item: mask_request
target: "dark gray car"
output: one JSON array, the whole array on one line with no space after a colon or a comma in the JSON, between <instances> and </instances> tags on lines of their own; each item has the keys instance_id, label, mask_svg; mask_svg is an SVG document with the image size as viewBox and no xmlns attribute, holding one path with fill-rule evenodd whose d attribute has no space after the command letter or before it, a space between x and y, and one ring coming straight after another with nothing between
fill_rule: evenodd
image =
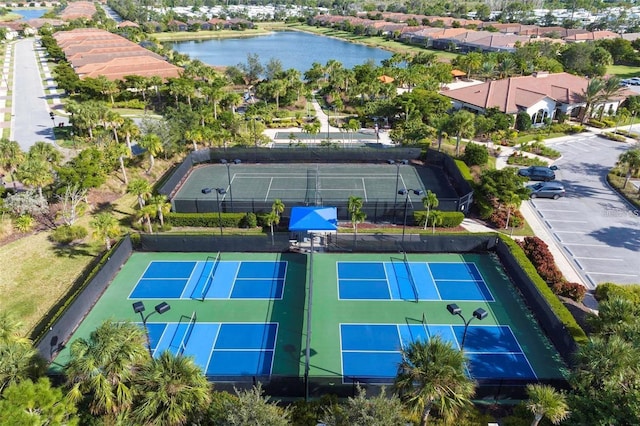
<instances>
[{"instance_id":1,"label":"dark gray car","mask_svg":"<svg viewBox=\"0 0 640 426\"><path fill-rule=\"evenodd\" d=\"M530 192L530 198L548 198L557 199L564 196L566 192L564 187L561 183L555 182L541 182L536 184L527 186Z\"/></svg>"},{"instance_id":2,"label":"dark gray car","mask_svg":"<svg viewBox=\"0 0 640 426\"><path fill-rule=\"evenodd\" d=\"M550 181L554 180L556 176L554 171L558 168L555 166L548 167L540 166L530 166L530 167L518 170L518 174L521 176L526 177L530 180L539 181Z\"/></svg>"}]
</instances>

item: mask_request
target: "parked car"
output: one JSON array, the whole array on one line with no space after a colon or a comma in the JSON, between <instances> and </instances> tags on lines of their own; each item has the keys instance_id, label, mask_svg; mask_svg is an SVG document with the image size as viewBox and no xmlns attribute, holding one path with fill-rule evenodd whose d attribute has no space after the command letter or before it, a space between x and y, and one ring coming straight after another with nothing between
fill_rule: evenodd
<instances>
[{"instance_id":1,"label":"parked car","mask_svg":"<svg viewBox=\"0 0 640 426\"><path fill-rule=\"evenodd\" d=\"M555 170L557 170L556 166L547 167L541 166L530 166L530 167L518 170L518 175L526 177L531 180L542 181L551 181L555 179Z\"/></svg>"},{"instance_id":2,"label":"parked car","mask_svg":"<svg viewBox=\"0 0 640 426\"><path fill-rule=\"evenodd\" d=\"M541 182L536 184L527 186L530 192L530 198L548 198L557 199L561 197L565 196L565 190L564 186L560 183L556 182Z\"/></svg>"}]
</instances>

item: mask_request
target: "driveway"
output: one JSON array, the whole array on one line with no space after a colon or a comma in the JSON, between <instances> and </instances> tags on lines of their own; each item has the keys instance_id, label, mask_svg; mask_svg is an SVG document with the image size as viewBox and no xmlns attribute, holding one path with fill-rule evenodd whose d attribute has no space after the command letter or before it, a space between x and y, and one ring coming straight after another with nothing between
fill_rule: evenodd
<instances>
[{"instance_id":1,"label":"driveway","mask_svg":"<svg viewBox=\"0 0 640 426\"><path fill-rule=\"evenodd\" d=\"M606 181L606 175L610 168L614 166L619 155L629 148L629 144L613 142L592 134L587 134L564 139L558 142L552 142L547 144L562 153L562 158L554 163L560 168L556 172L557 180L564 184L567 192L565 197L558 200L546 199L535 199L528 202L556 241L588 285L595 287L598 283L611 282L622 284L640 283L640 219L639 212L609 187Z\"/></svg>"},{"instance_id":2,"label":"driveway","mask_svg":"<svg viewBox=\"0 0 640 426\"><path fill-rule=\"evenodd\" d=\"M53 143L55 139L53 134L52 121L49 115L50 109L47 103L34 48L34 38L28 38L16 42L14 51L15 59L14 89L13 104L15 116L12 123L12 139L19 143L23 151L27 151L36 141L44 141Z\"/></svg>"}]
</instances>

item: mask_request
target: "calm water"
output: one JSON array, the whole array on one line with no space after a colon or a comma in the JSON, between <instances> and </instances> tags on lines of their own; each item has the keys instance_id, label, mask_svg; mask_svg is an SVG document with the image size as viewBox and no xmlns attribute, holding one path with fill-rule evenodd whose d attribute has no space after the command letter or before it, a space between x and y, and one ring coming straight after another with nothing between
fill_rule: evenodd
<instances>
[{"instance_id":1,"label":"calm water","mask_svg":"<svg viewBox=\"0 0 640 426\"><path fill-rule=\"evenodd\" d=\"M323 65L332 58L339 61L348 69L372 59L378 66L382 60L390 57L392 53L383 50L350 43L335 39L294 31L284 31L262 36L177 42L165 44L180 53L187 54L193 59L198 59L207 64L221 66L235 66L239 64L246 64L248 54L257 54L263 66L272 58L280 60L284 69L295 69L303 73L311 68L313 62L317 62Z\"/></svg>"},{"instance_id":2,"label":"calm water","mask_svg":"<svg viewBox=\"0 0 640 426\"><path fill-rule=\"evenodd\" d=\"M23 17L22 20L26 20L39 18L47 12L47 9L15 9L17 10L12 10L12 12L20 15Z\"/></svg>"}]
</instances>

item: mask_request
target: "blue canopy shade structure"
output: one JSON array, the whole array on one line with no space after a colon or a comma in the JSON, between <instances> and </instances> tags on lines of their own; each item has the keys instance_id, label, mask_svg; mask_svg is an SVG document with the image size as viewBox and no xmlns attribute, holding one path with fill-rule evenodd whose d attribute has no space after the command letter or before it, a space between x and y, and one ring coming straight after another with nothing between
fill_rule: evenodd
<instances>
[{"instance_id":1,"label":"blue canopy shade structure","mask_svg":"<svg viewBox=\"0 0 640 426\"><path fill-rule=\"evenodd\" d=\"M301 231L313 233L324 233L333 231L337 231L337 207L292 207L291 213L289 231Z\"/></svg>"}]
</instances>

